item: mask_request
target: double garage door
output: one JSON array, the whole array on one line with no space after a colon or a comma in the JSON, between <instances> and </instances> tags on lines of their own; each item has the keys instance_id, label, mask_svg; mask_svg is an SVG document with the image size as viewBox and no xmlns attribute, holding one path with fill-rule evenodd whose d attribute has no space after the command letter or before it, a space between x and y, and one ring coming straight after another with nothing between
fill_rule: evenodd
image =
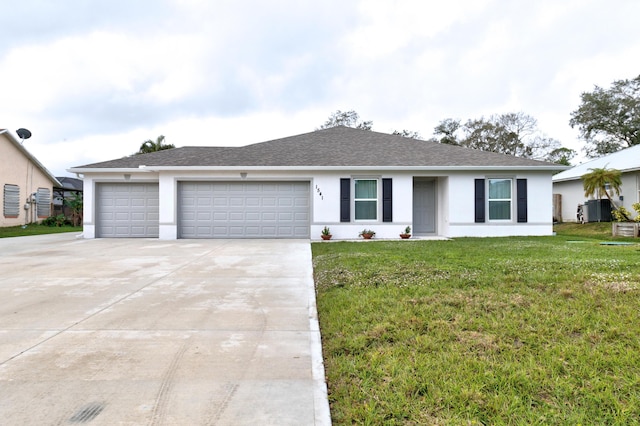
<instances>
[{"instance_id":1,"label":"double garage door","mask_svg":"<svg viewBox=\"0 0 640 426\"><path fill-rule=\"evenodd\" d=\"M309 182L178 182L178 238L309 238L310 216L310 197ZM99 183L96 188L96 236L104 238L123 237L159 237L159 192L157 183Z\"/></svg>"},{"instance_id":2,"label":"double garage door","mask_svg":"<svg viewBox=\"0 0 640 426\"><path fill-rule=\"evenodd\" d=\"M178 238L308 238L310 231L310 191L308 182L180 182L178 188Z\"/></svg>"}]
</instances>

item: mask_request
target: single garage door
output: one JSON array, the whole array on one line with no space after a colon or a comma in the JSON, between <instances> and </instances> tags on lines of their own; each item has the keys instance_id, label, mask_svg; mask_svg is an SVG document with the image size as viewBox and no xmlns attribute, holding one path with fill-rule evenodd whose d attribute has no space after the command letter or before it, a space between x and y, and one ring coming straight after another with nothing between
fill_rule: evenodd
<instances>
[{"instance_id":1,"label":"single garage door","mask_svg":"<svg viewBox=\"0 0 640 426\"><path fill-rule=\"evenodd\" d=\"M159 237L159 187L157 183L97 183L96 188L96 237L108 238L153 237Z\"/></svg>"},{"instance_id":2,"label":"single garage door","mask_svg":"<svg viewBox=\"0 0 640 426\"><path fill-rule=\"evenodd\" d=\"M309 182L180 182L178 189L178 213L179 229L178 233L180 238L309 238L310 230L310 189Z\"/></svg>"}]
</instances>

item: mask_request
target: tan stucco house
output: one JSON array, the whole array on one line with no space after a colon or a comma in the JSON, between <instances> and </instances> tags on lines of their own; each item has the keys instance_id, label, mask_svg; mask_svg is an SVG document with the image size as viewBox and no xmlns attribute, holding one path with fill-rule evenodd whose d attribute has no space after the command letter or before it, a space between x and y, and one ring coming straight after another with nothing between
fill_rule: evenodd
<instances>
[{"instance_id":1,"label":"tan stucco house","mask_svg":"<svg viewBox=\"0 0 640 426\"><path fill-rule=\"evenodd\" d=\"M2 188L2 215L0 215L0 227L15 226L37 222L51 215L51 204L53 188L61 186L57 179L31 154L27 150L15 136L6 129L0 129L0 184Z\"/></svg>"}]
</instances>

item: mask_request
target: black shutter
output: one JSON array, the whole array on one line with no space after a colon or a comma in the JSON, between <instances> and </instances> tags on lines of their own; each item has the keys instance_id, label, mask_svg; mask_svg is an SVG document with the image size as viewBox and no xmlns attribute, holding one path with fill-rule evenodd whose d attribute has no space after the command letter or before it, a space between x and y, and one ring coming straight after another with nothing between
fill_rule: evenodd
<instances>
[{"instance_id":1,"label":"black shutter","mask_svg":"<svg viewBox=\"0 0 640 426\"><path fill-rule=\"evenodd\" d=\"M383 212L382 217L383 222L392 222L392 178L382 178L382 202Z\"/></svg>"},{"instance_id":2,"label":"black shutter","mask_svg":"<svg viewBox=\"0 0 640 426\"><path fill-rule=\"evenodd\" d=\"M527 217L527 179L517 179L517 223L526 223L528 218Z\"/></svg>"},{"instance_id":3,"label":"black shutter","mask_svg":"<svg viewBox=\"0 0 640 426\"><path fill-rule=\"evenodd\" d=\"M475 223L485 223L485 179L475 179Z\"/></svg>"},{"instance_id":4,"label":"black shutter","mask_svg":"<svg viewBox=\"0 0 640 426\"><path fill-rule=\"evenodd\" d=\"M350 222L350 190L351 180L348 178L340 178L340 222Z\"/></svg>"}]
</instances>

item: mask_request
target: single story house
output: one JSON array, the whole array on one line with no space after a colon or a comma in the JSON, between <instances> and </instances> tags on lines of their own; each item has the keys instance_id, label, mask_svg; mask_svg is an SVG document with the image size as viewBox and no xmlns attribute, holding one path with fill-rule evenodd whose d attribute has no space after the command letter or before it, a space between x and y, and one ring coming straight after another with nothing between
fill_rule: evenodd
<instances>
[{"instance_id":1,"label":"single story house","mask_svg":"<svg viewBox=\"0 0 640 426\"><path fill-rule=\"evenodd\" d=\"M414 236L475 236L552 235L552 173L565 167L545 162L340 126L275 140L239 147L182 147L71 168L70 172L82 174L84 183L84 237L147 237L164 239L191 238L302 238L319 239L323 226L328 226L335 239L355 239L364 228L376 231L376 238L396 238L409 225Z\"/></svg>"},{"instance_id":2,"label":"single story house","mask_svg":"<svg viewBox=\"0 0 640 426\"><path fill-rule=\"evenodd\" d=\"M634 214L631 204L640 202L640 144L590 161L564 171L553 176L553 193L561 204L562 221L577 221L577 207L586 203L583 184L581 176L590 172L595 168L616 169L622 172L621 178L622 182L620 195L610 192L609 194L618 208L622 206Z\"/></svg>"},{"instance_id":3,"label":"single story house","mask_svg":"<svg viewBox=\"0 0 640 426\"><path fill-rule=\"evenodd\" d=\"M62 184L25 148L19 139L6 129L0 129L0 183L2 187L2 214L0 218L0 227L16 226L37 222L51 215L51 207L53 188Z\"/></svg>"}]
</instances>

